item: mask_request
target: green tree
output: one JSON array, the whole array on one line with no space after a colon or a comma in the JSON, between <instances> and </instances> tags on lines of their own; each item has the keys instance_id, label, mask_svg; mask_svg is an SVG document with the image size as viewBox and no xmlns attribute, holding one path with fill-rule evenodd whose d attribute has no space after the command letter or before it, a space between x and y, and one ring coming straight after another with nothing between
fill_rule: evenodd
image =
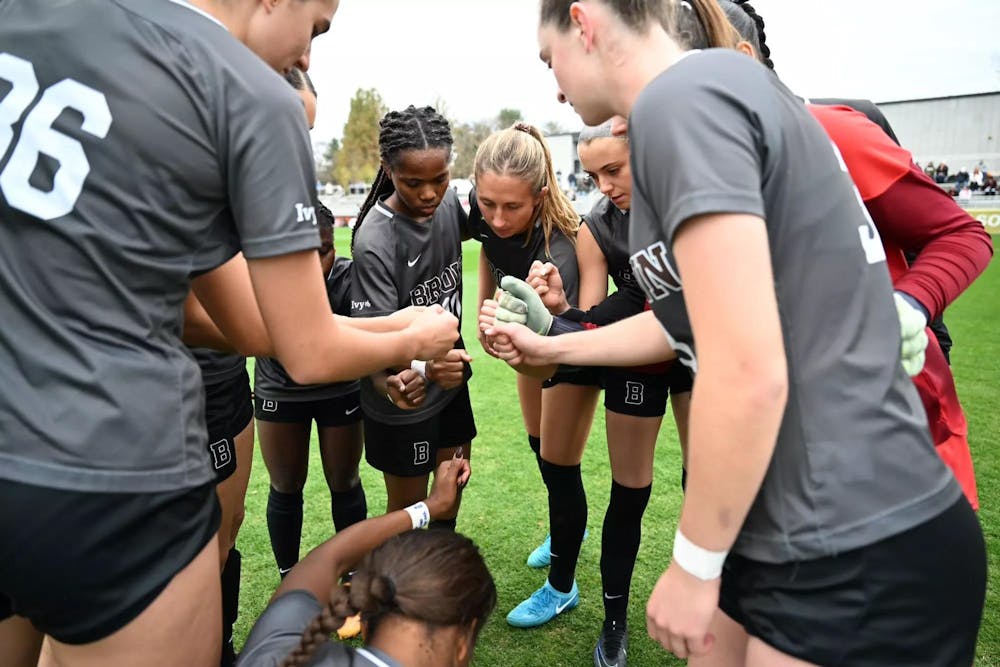
<instances>
[{"instance_id":1,"label":"green tree","mask_svg":"<svg viewBox=\"0 0 1000 667\"><path fill-rule=\"evenodd\" d=\"M456 178L468 178L473 172L475 155L478 147L490 134L492 130L491 124L480 121L473 123L460 123L452 122L454 161L451 168L452 176Z\"/></svg>"},{"instance_id":2,"label":"green tree","mask_svg":"<svg viewBox=\"0 0 1000 667\"><path fill-rule=\"evenodd\" d=\"M344 127L343 138L334 168L334 180L345 186L358 181L368 183L373 181L379 165L379 122L388 110L376 89L371 89L358 89L352 99L349 115Z\"/></svg>"},{"instance_id":3,"label":"green tree","mask_svg":"<svg viewBox=\"0 0 1000 667\"><path fill-rule=\"evenodd\" d=\"M496 129L504 129L509 127L518 122L524 121L520 110L509 108L502 108L498 114L496 122Z\"/></svg>"},{"instance_id":4,"label":"green tree","mask_svg":"<svg viewBox=\"0 0 1000 667\"><path fill-rule=\"evenodd\" d=\"M554 121L549 121L544 124L543 129L543 134L547 136L555 135L559 134L563 134L565 131L559 123Z\"/></svg>"},{"instance_id":5,"label":"green tree","mask_svg":"<svg viewBox=\"0 0 1000 667\"><path fill-rule=\"evenodd\" d=\"M336 175L336 169L339 159L340 143L337 139L333 139L327 143L316 165L317 175L318 180L324 183L334 183L338 182Z\"/></svg>"}]
</instances>

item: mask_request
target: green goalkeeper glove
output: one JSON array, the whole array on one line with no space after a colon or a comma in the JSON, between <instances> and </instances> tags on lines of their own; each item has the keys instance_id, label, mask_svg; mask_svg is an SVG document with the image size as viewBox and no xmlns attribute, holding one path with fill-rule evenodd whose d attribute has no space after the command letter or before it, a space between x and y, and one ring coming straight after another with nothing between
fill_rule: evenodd
<instances>
[{"instance_id":1,"label":"green goalkeeper glove","mask_svg":"<svg viewBox=\"0 0 1000 667\"><path fill-rule=\"evenodd\" d=\"M928 342L926 331L927 321L925 314L897 291L894 298L901 329L901 360L904 368L911 377L920 373L925 363L925 352Z\"/></svg>"},{"instance_id":2,"label":"green goalkeeper glove","mask_svg":"<svg viewBox=\"0 0 1000 667\"><path fill-rule=\"evenodd\" d=\"M519 323L524 324L533 331L541 335L547 335L552 325L553 318L533 288L524 281L509 275L502 278L501 283L501 290L497 298L498 305L495 317L497 321Z\"/></svg>"}]
</instances>

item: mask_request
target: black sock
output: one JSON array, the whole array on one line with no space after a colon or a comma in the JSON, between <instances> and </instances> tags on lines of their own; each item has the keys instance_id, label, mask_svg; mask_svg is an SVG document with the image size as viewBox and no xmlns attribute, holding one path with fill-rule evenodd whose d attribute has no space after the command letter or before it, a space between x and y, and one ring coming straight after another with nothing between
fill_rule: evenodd
<instances>
[{"instance_id":1,"label":"black sock","mask_svg":"<svg viewBox=\"0 0 1000 667\"><path fill-rule=\"evenodd\" d=\"M600 564L605 612L605 622L626 623L627 611L631 579L641 539L641 520L651 494L651 486L640 488L629 488L612 481L610 498L603 526L601 560Z\"/></svg>"},{"instance_id":2,"label":"black sock","mask_svg":"<svg viewBox=\"0 0 1000 667\"><path fill-rule=\"evenodd\" d=\"M442 529L449 530L453 532L456 530L457 518L453 518L451 519L437 519L430 522L428 526L429 529Z\"/></svg>"},{"instance_id":3,"label":"black sock","mask_svg":"<svg viewBox=\"0 0 1000 667\"><path fill-rule=\"evenodd\" d=\"M346 528L367 518L367 507L366 496L362 484L359 479L357 484L346 491L340 492L331 492L331 510L335 531L339 533Z\"/></svg>"},{"instance_id":4,"label":"black sock","mask_svg":"<svg viewBox=\"0 0 1000 667\"><path fill-rule=\"evenodd\" d=\"M229 551L226 563L221 575L222 607L222 642L221 667L232 667L235 663L236 657L233 642L233 626L238 616L241 567L241 553L234 547Z\"/></svg>"},{"instance_id":5,"label":"black sock","mask_svg":"<svg viewBox=\"0 0 1000 667\"><path fill-rule=\"evenodd\" d=\"M543 478L548 490L548 496L552 555L549 577L549 583L558 591L566 593L572 589L575 576L575 570L587 521L587 508L585 492L582 481L580 465L570 466L561 466L543 460L541 468Z\"/></svg>"},{"instance_id":6,"label":"black sock","mask_svg":"<svg viewBox=\"0 0 1000 667\"><path fill-rule=\"evenodd\" d=\"M682 491L686 491L686 487L687 473L686 467L682 467L681 481L681 485Z\"/></svg>"},{"instance_id":7,"label":"black sock","mask_svg":"<svg viewBox=\"0 0 1000 667\"><path fill-rule=\"evenodd\" d=\"M529 446L535 455L537 464L541 473L542 461L540 453L540 437L528 435Z\"/></svg>"},{"instance_id":8,"label":"black sock","mask_svg":"<svg viewBox=\"0 0 1000 667\"><path fill-rule=\"evenodd\" d=\"M271 487L269 493L266 511L267 524L273 553L280 573L282 579L298 561L303 519L303 496L301 491L291 494L282 493Z\"/></svg>"}]
</instances>

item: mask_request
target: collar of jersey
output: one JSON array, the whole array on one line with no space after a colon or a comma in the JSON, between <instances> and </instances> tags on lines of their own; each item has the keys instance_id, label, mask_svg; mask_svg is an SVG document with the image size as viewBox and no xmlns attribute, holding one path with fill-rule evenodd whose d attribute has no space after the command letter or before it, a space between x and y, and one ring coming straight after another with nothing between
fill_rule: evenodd
<instances>
[{"instance_id":1,"label":"collar of jersey","mask_svg":"<svg viewBox=\"0 0 1000 667\"><path fill-rule=\"evenodd\" d=\"M201 9L192 5L185 0L169 0L172 2L180 6L185 7L194 12L203 16L213 22L217 24L228 32L228 28L220 21L215 17Z\"/></svg>"}]
</instances>

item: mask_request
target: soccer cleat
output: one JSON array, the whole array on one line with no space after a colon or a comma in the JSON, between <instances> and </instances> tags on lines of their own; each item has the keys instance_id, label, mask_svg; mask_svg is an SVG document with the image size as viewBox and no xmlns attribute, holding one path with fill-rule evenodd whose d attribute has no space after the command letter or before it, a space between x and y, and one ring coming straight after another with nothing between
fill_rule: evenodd
<instances>
[{"instance_id":1,"label":"soccer cleat","mask_svg":"<svg viewBox=\"0 0 1000 667\"><path fill-rule=\"evenodd\" d=\"M527 560L527 566L537 569L546 567L551 564L551 534L548 534L542 544L532 551ZM583 538L585 541L590 531L585 530Z\"/></svg>"},{"instance_id":2,"label":"soccer cleat","mask_svg":"<svg viewBox=\"0 0 1000 667\"><path fill-rule=\"evenodd\" d=\"M612 622L604 622L593 656L595 667L627 667L628 636L626 624Z\"/></svg>"},{"instance_id":3,"label":"soccer cleat","mask_svg":"<svg viewBox=\"0 0 1000 667\"><path fill-rule=\"evenodd\" d=\"M570 593L562 593L553 588L547 580L544 585L516 607L508 614L507 621L511 626L525 628L534 627L544 624L565 611L575 608L579 603L579 592L575 580Z\"/></svg>"}]
</instances>

